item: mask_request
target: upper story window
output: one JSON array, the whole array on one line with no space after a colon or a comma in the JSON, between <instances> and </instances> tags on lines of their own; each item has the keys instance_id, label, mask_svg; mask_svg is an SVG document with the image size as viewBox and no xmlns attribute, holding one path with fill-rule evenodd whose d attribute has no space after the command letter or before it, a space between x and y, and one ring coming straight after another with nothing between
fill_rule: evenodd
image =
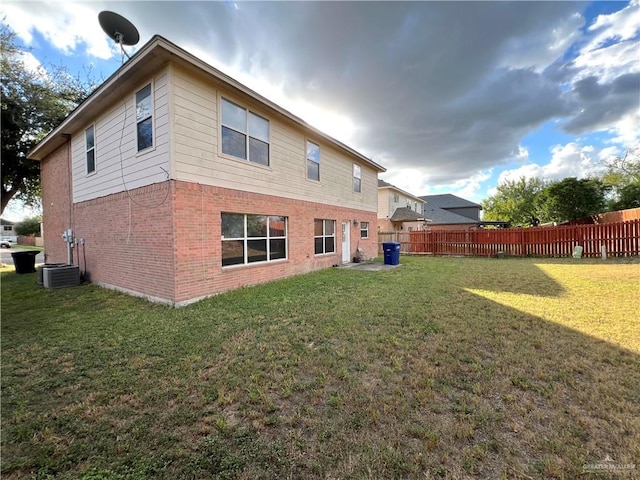
<instances>
[{"instance_id":1,"label":"upper story window","mask_svg":"<svg viewBox=\"0 0 640 480\"><path fill-rule=\"evenodd\" d=\"M361 169L360 165L356 164L353 164L353 191L357 193L361 193L361 187L362 189L361 180Z\"/></svg>"},{"instance_id":2,"label":"upper story window","mask_svg":"<svg viewBox=\"0 0 640 480\"><path fill-rule=\"evenodd\" d=\"M85 130L86 150L86 166L87 174L91 173L95 171L95 130L93 125Z\"/></svg>"},{"instance_id":3,"label":"upper story window","mask_svg":"<svg viewBox=\"0 0 640 480\"><path fill-rule=\"evenodd\" d=\"M136 113L137 135L137 150L141 151L150 147L153 145L153 105L151 93L151 84L149 84L136 93Z\"/></svg>"},{"instance_id":4,"label":"upper story window","mask_svg":"<svg viewBox=\"0 0 640 480\"><path fill-rule=\"evenodd\" d=\"M399 195L396 193L394 193L393 196L393 202L395 203L399 203Z\"/></svg>"},{"instance_id":5,"label":"upper story window","mask_svg":"<svg viewBox=\"0 0 640 480\"><path fill-rule=\"evenodd\" d=\"M320 146L310 141L306 141L307 177L309 179L319 181L320 179L319 171L320 167Z\"/></svg>"},{"instance_id":6,"label":"upper story window","mask_svg":"<svg viewBox=\"0 0 640 480\"><path fill-rule=\"evenodd\" d=\"M244 108L223 98L222 99L222 122L222 152L243 159L247 159L251 162L269 166L269 141L270 133L268 120L251 112Z\"/></svg>"},{"instance_id":7,"label":"upper story window","mask_svg":"<svg viewBox=\"0 0 640 480\"><path fill-rule=\"evenodd\" d=\"M13 229L11 225L4 225L3 227L3 231L12 231Z\"/></svg>"}]
</instances>

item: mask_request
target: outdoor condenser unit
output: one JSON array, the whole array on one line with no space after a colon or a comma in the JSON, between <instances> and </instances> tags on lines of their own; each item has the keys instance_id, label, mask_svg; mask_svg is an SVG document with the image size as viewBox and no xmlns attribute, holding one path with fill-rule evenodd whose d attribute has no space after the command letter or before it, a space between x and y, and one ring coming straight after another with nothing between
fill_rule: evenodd
<instances>
[{"instance_id":1,"label":"outdoor condenser unit","mask_svg":"<svg viewBox=\"0 0 640 480\"><path fill-rule=\"evenodd\" d=\"M62 288L80 285L80 272L78 266L68 265L63 266L57 266L49 268L42 268L43 278L43 284L45 288Z\"/></svg>"}]
</instances>

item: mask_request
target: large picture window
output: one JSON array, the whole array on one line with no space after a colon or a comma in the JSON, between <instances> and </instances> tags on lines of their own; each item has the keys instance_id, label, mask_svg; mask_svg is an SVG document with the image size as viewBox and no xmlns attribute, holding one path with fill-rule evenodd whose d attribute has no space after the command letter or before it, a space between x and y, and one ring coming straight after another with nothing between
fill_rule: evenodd
<instances>
[{"instance_id":1,"label":"large picture window","mask_svg":"<svg viewBox=\"0 0 640 480\"><path fill-rule=\"evenodd\" d=\"M238 265L261 262L266 262L287 258L287 217L228 213L222 213L222 266Z\"/></svg>"},{"instance_id":2,"label":"large picture window","mask_svg":"<svg viewBox=\"0 0 640 480\"><path fill-rule=\"evenodd\" d=\"M314 249L316 255L331 253L335 253L336 245L335 239L336 221L334 220L320 219L314 219Z\"/></svg>"},{"instance_id":3,"label":"large picture window","mask_svg":"<svg viewBox=\"0 0 640 480\"><path fill-rule=\"evenodd\" d=\"M86 147L86 166L87 174L95 172L95 130L93 125L86 129L85 133Z\"/></svg>"},{"instance_id":4,"label":"large picture window","mask_svg":"<svg viewBox=\"0 0 640 480\"><path fill-rule=\"evenodd\" d=\"M310 141L306 141L307 177L309 179L319 181L320 179L319 171L320 167L320 146Z\"/></svg>"},{"instance_id":5,"label":"large picture window","mask_svg":"<svg viewBox=\"0 0 640 480\"><path fill-rule=\"evenodd\" d=\"M353 191L357 193L361 193L361 169L360 165L356 164L353 164Z\"/></svg>"},{"instance_id":6,"label":"large picture window","mask_svg":"<svg viewBox=\"0 0 640 480\"><path fill-rule=\"evenodd\" d=\"M151 93L151 84L149 84L136 93L136 114L137 136L137 150L140 151L148 148L153 145L153 105Z\"/></svg>"},{"instance_id":7,"label":"large picture window","mask_svg":"<svg viewBox=\"0 0 640 480\"><path fill-rule=\"evenodd\" d=\"M222 152L254 163L269 166L269 139L270 133L268 120L234 103L222 98L222 123L221 133L222 141Z\"/></svg>"}]
</instances>

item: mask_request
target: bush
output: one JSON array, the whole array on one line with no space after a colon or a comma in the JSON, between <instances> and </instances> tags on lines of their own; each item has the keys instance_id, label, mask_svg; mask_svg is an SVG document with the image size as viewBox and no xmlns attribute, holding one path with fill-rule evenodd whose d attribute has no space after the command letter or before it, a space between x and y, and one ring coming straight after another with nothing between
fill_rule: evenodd
<instances>
[{"instance_id":1,"label":"bush","mask_svg":"<svg viewBox=\"0 0 640 480\"><path fill-rule=\"evenodd\" d=\"M40 228L41 221L41 217L31 217L33 218L28 218L14 225L14 230L18 236L28 236L30 235L41 236L41 226Z\"/></svg>"}]
</instances>

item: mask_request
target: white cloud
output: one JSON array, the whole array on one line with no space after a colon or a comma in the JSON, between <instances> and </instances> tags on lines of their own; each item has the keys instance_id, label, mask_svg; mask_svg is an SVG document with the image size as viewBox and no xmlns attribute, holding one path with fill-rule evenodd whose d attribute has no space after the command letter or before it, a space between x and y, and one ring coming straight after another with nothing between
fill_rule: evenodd
<instances>
[{"instance_id":1,"label":"white cloud","mask_svg":"<svg viewBox=\"0 0 640 480\"><path fill-rule=\"evenodd\" d=\"M529 178L538 177L548 180L560 180L567 177L583 178L601 174L605 167L603 163L603 156L608 156L616 151L615 147L608 147L604 149L598 148L591 145L581 145L575 142L571 142L564 145L556 145L551 148L551 160L546 164L529 163L515 169L511 169L501 172L498 178L498 184L507 181L515 181L522 177Z\"/></svg>"},{"instance_id":2,"label":"white cloud","mask_svg":"<svg viewBox=\"0 0 640 480\"><path fill-rule=\"evenodd\" d=\"M88 54L101 59L108 59L119 53L114 51L107 37L98 24L95 4L59 2L44 3L40 2L23 2L19 3L9 3L2 8L7 22L17 35L28 46L34 46L35 38L33 34L37 30L47 42L66 55L75 54L80 48Z\"/></svg>"},{"instance_id":3,"label":"white cloud","mask_svg":"<svg viewBox=\"0 0 640 480\"><path fill-rule=\"evenodd\" d=\"M611 14L598 16L593 24L589 26L585 44L581 47L578 57L574 60L573 64L581 69L574 81L593 75L598 77L601 83L608 83L622 74L640 71L640 64L638 60L638 43L637 36L640 29L640 4L639 0L633 0L624 8Z\"/></svg>"},{"instance_id":4,"label":"white cloud","mask_svg":"<svg viewBox=\"0 0 640 480\"><path fill-rule=\"evenodd\" d=\"M632 146L640 143L640 108L634 113L629 114L619 120L609 129L609 133L615 136L610 139L608 143L616 143L626 147Z\"/></svg>"}]
</instances>

